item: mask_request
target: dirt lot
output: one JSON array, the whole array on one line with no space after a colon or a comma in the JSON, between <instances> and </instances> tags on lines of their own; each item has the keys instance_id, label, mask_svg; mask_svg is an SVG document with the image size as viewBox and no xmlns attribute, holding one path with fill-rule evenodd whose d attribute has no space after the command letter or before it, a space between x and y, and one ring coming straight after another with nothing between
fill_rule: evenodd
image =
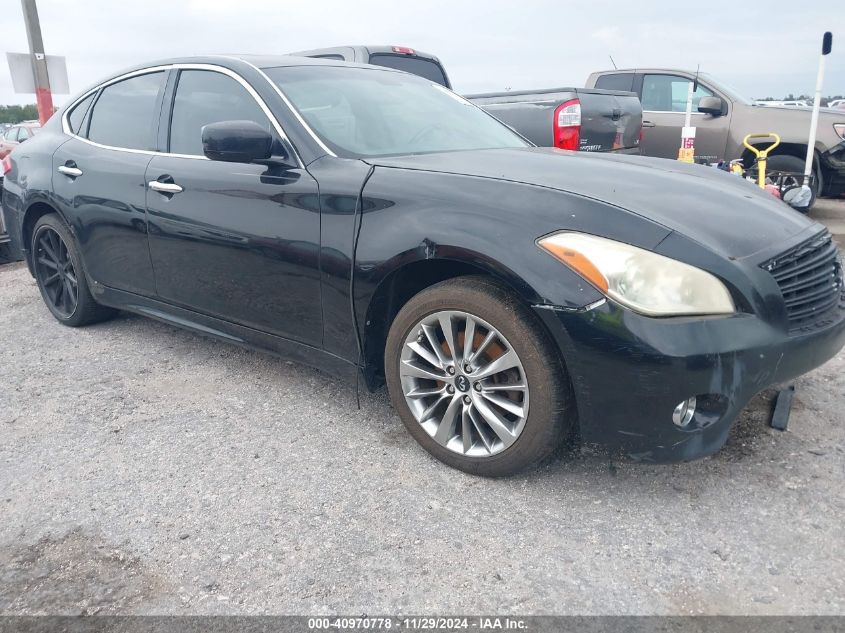
<instances>
[{"instance_id":1,"label":"dirt lot","mask_svg":"<svg viewBox=\"0 0 845 633\"><path fill-rule=\"evenodd\" d=\"M415 445L391 410L384 392L363 396L357 411L354 390L314 371L128 315L94 327L72 331L57 324L47 312L27 271L20 264L0 267L0 311L3 334L0 371L0 613L399 613L658 613L845 614L845 414L843 408L845 353L799 381L790 429L783 434L766 427L773 391L758 397L743 414L725 450L710 459L676 466L639 466L585 454L520 477L494 481L471 477L441 466ZM819 215L840 213L845 206L837 202L821 209Z\"/></svg>"}]
</instances>

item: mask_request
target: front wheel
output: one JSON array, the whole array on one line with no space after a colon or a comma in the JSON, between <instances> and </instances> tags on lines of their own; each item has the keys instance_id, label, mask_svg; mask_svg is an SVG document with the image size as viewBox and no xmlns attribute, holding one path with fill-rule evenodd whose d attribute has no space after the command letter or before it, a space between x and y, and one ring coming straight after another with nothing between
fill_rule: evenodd
<instances>
[{"instance_id":1,"label":"front wheel","mask_svg":"<svg viewBox=\"0 0 845 633\"><path fill-rule=\"evenodd\" d=\"M777 183L784 192L794 188L802 186L805 161L797 157L789 155L777 154L767 158L766 172L770 176L778 172L791 174L782 177ZM819 193L819 180L817 171L814 167L810 186L811 192L811 199L807 207L798 210L805 213L811 209L814 204ZM749 170L749 175L757 182L757 167L756 165Z\"/></svg>"},{"instance_id":2,"label":"front wheel","mask_svg":"<svg viewBox=\"0 0 845 633\"><path fill-rule=\"evenodd\" d=\"M432 455L449 465L472 474L504 477L541 462L559 449L575 428L574 404L565 368L537 318L502 287L482 277L466 277L442 282L419 293L402 308L390 328L385 353L386 376L391 400L411 435Z\"/></svg>"}]
</instances>

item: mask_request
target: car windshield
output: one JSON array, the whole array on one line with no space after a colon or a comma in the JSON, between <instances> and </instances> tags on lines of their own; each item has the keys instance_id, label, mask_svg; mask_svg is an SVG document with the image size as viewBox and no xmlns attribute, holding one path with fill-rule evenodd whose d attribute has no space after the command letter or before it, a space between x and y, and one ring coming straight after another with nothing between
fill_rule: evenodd
<instances>
[{"instance_id":1,"label":"car windshield","mask_svg":"<svg viewBox=\"0 0 845 633\"><path fill-rule=\"evenodd\" d=\"M423 78L387 70L332 66L271 67L264 72L275 82L322 141L339 155L350 157L367 157L481 149L524 147L530 145L510 129L482 110L445 88Z\"/></svg>"}]
</instances>

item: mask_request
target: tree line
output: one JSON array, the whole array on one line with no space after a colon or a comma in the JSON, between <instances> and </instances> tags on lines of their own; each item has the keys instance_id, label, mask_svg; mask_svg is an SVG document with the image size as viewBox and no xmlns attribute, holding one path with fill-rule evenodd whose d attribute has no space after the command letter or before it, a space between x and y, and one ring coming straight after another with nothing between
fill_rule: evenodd
<instances>
[{"instance_id":1,"label":"tree line","mask_svg":"<svg viewBox=\"0 0 845 633\"><path fill-rule=\"evenodd\" d=\"M0 124L5 123L9 123L13 124L28 120L38 120L38 114L36 104L29 104L27 105L12 105L0 106Z\"/></svg>"}]
</instances>

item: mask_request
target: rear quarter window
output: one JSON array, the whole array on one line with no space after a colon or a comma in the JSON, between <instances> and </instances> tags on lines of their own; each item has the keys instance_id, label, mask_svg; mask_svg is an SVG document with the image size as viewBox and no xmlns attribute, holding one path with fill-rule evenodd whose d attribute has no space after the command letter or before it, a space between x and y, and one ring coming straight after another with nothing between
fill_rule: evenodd
<instances>
[{"instance_id":1,"label":"rear quarter window","mask_svg":"<svg viewBox=\"0 0 845 633\"><path fill-rule=\"evenodd\" d=\"M370 56L369 63L375 65L386 67L411 73L425 78L443 86L447 86L445 75L440 65L432 60L419 57L406 55L380 54L377 53Z\"/></svg>"},{"instance_id":2,"label":"rear quarter window","mask_svg":"<svg viewBox=\"0 0 845 633\"><path fill-rule=\"evenodd\" d=\"M68 122L71 132L78 135L85 135L80 133L83 121L96 94L96 91L78 103L71 111L68 116Z\"/></svg>"}]
</instances>

